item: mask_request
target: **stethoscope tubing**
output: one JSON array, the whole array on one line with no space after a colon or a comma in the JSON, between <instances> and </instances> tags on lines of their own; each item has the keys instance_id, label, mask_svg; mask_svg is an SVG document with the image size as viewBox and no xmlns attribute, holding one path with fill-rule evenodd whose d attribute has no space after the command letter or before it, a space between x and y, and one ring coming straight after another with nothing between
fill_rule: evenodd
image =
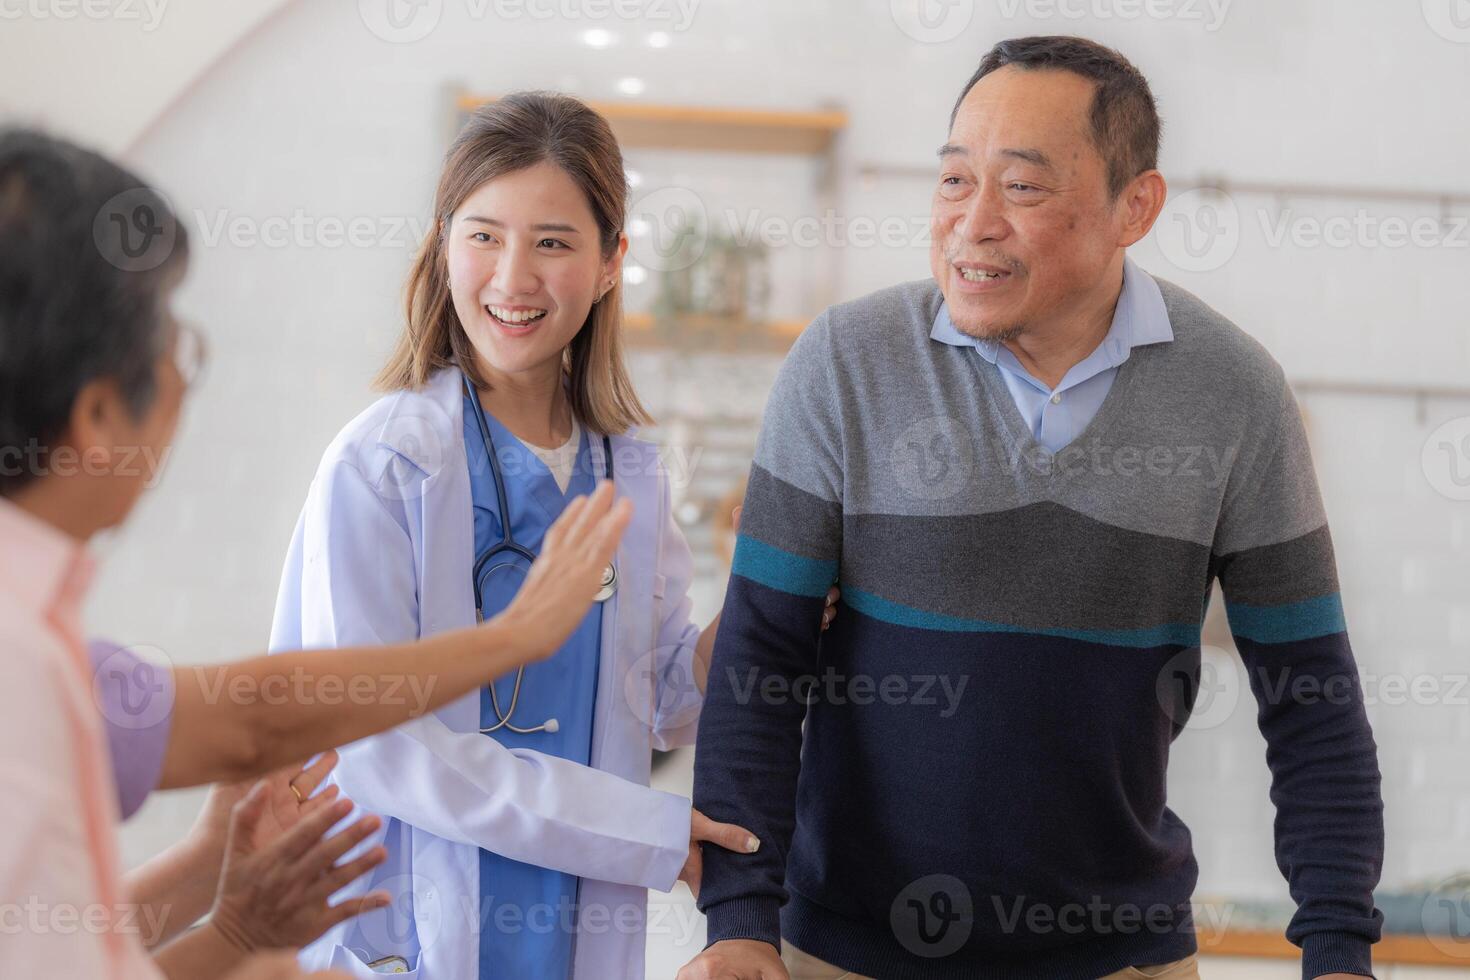
<instances>
[{"instance_id":1,"label":"stethoscope tubing","mask_svg":"<svg viewBox=\"0 0 1470 980\"><path fill-rule=\"evenodd\" d=\"M494 557L508 551L532 564L535 554L515 541L511 530L507 496L503 476L483 408L469 379L462 373L463 388L474 406L478 430L489 465L496 495L500 528L500 539L475 560L472 575L477 622L484 621L481 577L484 569ZM517 671L509 710L502 713L494 683L488 685L493 709L498 720L494 726L479 729L481 733L490 734L503 728L518 734L532 734L543 731L554 733L557 729L554 719L533 728L520 728L512 724L525 672L524 664ZM610 438L603 434L603 469L606 480L613 481L613 461ZM614 568L612 582L616 582L616 572Z\"/></svg>"}]
</instances>

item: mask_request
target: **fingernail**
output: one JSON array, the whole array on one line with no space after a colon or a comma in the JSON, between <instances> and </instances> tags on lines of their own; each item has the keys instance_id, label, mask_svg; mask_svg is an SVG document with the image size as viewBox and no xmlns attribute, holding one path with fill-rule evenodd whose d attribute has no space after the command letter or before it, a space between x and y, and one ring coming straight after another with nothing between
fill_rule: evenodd
<instances>
[{"instance_id":1,"label":"fingernail","mask_svg":"<svg viewBox=\"0 0 1470 980\"><path fill-rule=\"evenodd\" d=\"M745 845L747 853L754 853L758 851L760 846L759 840L753 836L748 837Z\"/></svg>"}]
</instances>

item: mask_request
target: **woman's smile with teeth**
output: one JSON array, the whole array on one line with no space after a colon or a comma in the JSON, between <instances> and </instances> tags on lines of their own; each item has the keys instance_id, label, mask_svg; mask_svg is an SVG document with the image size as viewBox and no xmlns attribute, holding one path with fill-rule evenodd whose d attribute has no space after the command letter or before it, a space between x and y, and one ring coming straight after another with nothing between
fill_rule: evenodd
<instances>
[{"instance_id":1,"label":"woman's smile with teeth","mask_svg":"<svg viewBox=\"0 0 1470 980\"><path fill-rule=\"evenodd\" d=\"M510 325L519 325L538 320L546 315L547 311L543 309L527 309L513 310L505 307L486 305L486 309L495 319Z\"/></svg>"}]
</instances>

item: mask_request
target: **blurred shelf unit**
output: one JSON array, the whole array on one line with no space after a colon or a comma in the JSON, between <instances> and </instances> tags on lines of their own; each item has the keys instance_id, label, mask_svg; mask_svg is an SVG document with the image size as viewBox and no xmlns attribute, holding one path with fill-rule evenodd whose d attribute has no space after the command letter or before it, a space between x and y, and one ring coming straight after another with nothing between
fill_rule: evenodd
<instances>
[{"instance_id":1,"label":"blurred shelf unit","mask_svg":"<svg viewBox=\"0 0 1470 980\"><path fill-rule=\"evenodd\" d=\"M623 320L625 340L630 348L715 353L764 353L784 355L810 321L805 319L778 319L758 322L744 318L701 313L682 313L667 315L644 313L626 313Z\"/></svg>"},{"instance_id":2,"label":"blurred shelf unit","mask_svg":"<svg viewBox=\"0 0 1470 980\"><path fill-rule=\"evenodd\" d=\"M588 101L588 105L606 117L623 147L705 151L817 155L830 153L838 134L847 127L847 113L836 109L798 110L775 110ZM495 97L461 93L455 102L460 113L469 113L483 104L495 101Z\"/></svg>"}]
</instances>

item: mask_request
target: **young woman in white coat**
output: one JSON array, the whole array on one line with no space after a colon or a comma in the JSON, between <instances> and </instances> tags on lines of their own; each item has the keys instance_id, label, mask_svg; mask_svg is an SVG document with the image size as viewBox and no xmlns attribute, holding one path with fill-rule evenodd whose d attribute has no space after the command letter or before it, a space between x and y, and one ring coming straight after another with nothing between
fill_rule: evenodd
<instances>
[{"instance_id":1,"label":"young woman in white coat","mask_svg":"<svg viewBox=\"0 0 1470 980\"><path fill-rule=\"evenodd\" d=\"M635 511L591 613L557 654L415 722L344 748L335 776L344 794L385 820L369 845L386 846L389 860L353 888L388 890L392 904L337 928L305 952L306 962L371 977L387 971L432 980L621 980L642 977L648 888L668 891L681 878L697 891L701 843L752 852L760 845L746 830L706 820L685 798L648 788L652 752L693 742L718 618L703 632L690 621L691 554L671 512L669 483L655 447L627 434L649 420L625 372L619 337L626 186L620 150L604 118L574 98L520 92L476 111L449 151L435 197L436 226L420 248L407 285L407 325L378 383L389 392L348 425L329 447L308 496L288 557L272 637L273 649L395 642L457 627L497 613L515 592L546 528L573 496L608 478Z\"/></svg>"}]
</instances>

